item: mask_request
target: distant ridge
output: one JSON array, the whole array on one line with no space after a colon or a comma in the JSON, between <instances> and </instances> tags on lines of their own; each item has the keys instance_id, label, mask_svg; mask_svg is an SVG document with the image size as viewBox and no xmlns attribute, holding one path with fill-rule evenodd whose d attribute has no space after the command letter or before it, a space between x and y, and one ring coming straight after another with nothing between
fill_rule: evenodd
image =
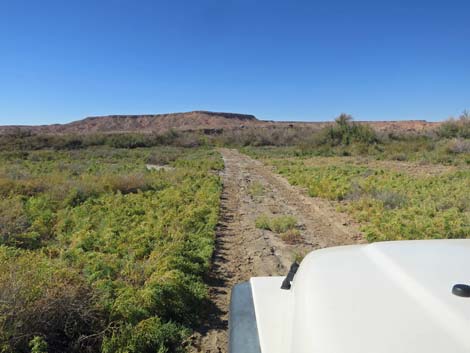
<instances>
[{"instance_id":1,"label":"distant ridge","mask_svg":"<svg viewBox=\"0 0 470 353\"><path fill-rule=\"evenodd\" d=\"M195 131L199 130L210 131L217 131L239 129L250 127L271 128L287 128L291 127L304 128L315 130L329 125L333 122L305 122L283 121L268 121L258 120L254 115L222 112L198 111L191 112L160 114L121 115L93 116L66 124L58 124L34 126L0 126L0 134L5 134L22 132L36 134L83 134L106 133L163 133L170 130L183 131ZM387 132L423 132L433 129L441 124L420 120L410 120L406 121L357 121L361 124L368 124L378 131Z\"/></svg>"},{"instance_id":2,"label":"distant ridge","mask_svg":"<svg viewBox=\"0 0 470 353\"><path fill-rule=\"evenodd\" d=\"M126 132L161 133L172 129L177 130L229 129L243 126L247 124L251 125L255 125L261 122L254 115L220 112L196 111L181 113L129 115L94 116L80 120L64 124L58 124L34 126L0 126L0 133L5 133L19 131L35 133L54 134L82 133L121 133Z\"/></svg>"}]
</instances>

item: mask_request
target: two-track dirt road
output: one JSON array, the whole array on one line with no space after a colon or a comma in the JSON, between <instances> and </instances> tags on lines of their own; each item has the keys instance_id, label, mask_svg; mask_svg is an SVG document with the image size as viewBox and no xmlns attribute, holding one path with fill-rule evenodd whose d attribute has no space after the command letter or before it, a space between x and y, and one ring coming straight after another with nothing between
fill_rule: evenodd
<instances>
[{"instance_id":1,"label":"two-track dirt road","mask_svg":"<svg viewBox=\"0 0 470 353\"><path fill-rule=\"evenodd\" d=\"M332 205L327 201L306 196L302 190L292 186L282 177L273 173L270 168L255 160L234 150L220 149L226 166L222 176L224 186L222 200L221 218L217 231L216 246L211 273L207 281L210 289L210 298L214 305L204 326L193 336L188 344L192 352L214 353L227 352L227 328L230 291L234 284L248 280L251 276L285 275L295 256L304 254L314 249L362 242L363 238L357 228L346 215L337 213ZM257 217L265 214L269 216L282 215L293 215L296 219L303 239L299 244L289 245L282 241L278 235L266 230L257 229L254 224Z\"/></svg>"}]
</instances>

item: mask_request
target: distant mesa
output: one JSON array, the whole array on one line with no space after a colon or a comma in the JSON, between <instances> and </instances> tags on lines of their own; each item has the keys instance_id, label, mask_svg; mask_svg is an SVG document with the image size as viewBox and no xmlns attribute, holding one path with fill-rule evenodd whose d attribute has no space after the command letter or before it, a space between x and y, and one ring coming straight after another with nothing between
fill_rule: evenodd
<instances>
[{"instance_id":1,"label":"distant mesa","mask_svg":"<svg viewBox=\"0 0 470 353\"><path fill-rule=\"evenodd\" d=\"M22 132L36 134L73 134L120 133L132 132L137 133L163 133L171 130L182 131L198 131L209 132L238 129L251 127L270 128L302 128L319 129L328 125L333 122L299 122L287 121L279 122L258 120L254 115L233 113L202 111L191 111L191 112L159 114L123 115L93 116L70 123L34 126L0 126L0 134L9 134ZM436 127L439 123L434 123L418 120L392 121L360 122L371 126L380 131L397 131L420 132Z\"/></svg>"},{"instance_id":2,"label":"distant mesa","mask_svg":"<svg viewBox=\"0 0 470 353\"><path fill-rule=\"evenodd\" d=\"M247 124L254 125L260 122L254 115L232 113L199 111L193 111L182 113L128 115L95 116L64 124L58 124L34 126L0 126L0 133L11 133L19 131L43 134L104 133L122 133L126 132L161 133L171 130L197 130L226 129L237 128Z\"/></svg>"}]
</instances>

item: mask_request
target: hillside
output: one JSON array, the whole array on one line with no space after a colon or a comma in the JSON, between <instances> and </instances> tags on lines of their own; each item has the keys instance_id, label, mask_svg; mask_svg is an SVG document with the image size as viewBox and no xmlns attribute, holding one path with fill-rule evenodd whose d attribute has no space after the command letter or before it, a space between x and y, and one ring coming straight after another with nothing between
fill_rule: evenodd
<instances>
[{"instance_id":1,"label":"hillside","mask_svg":"<svg viewBox=\"0 0 470 353\"><path fill-rule=\"evenodd\" d=\"M258 119L253 115L232 113L201 111L193 111L182 113L156 114L142 115L116 115L89 117L71 123L33 126L0 126L0 134L7 134L21 132L37 134L76 134L109 133L139 132L144 133L161 133L171 130L185 131L206 130L234 130L248 127L273 128L286 128L293 127L314 130L321 129L333 122L306 122L284 121L267 121ZM440 124L421 120L411 120L407 121L363 121L358 123L371 125L376 131L391 133L417 133L432 130Z\"/></svg>"},{"instance_id":2,"label":"hillside","mask_svg":"<svg viewBox=\"0 0 470 353\"><path fill-rule=\"evenodd\" d=\"M0 133L8 133L18 131L47 134L92 133L140 132L146 133L151 132L164 132L171 129L178 130L226 129L236 128L247 125L255 125L261 123L253 115L199 111L191 111L193 112L147 115L114 115L95 117L88 117L84 119L65 124L59 124L35 126L0 126Z\"/></svg>"}]
</instances>

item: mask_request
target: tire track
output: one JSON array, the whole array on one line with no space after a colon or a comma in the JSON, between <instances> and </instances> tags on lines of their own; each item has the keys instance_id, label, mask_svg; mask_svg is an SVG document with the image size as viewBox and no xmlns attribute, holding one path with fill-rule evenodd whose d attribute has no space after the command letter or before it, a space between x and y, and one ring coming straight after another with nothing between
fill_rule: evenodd
<instances>
[{"instance_id":1,"label":"tire track","mask_svg":"<svg viewBox=\"0 0 470 353\"><path fill-rule=\"evenodd\" d=\"M216 235L216 246L213 258L213 266L207 280L211 302L205 323L190 339L188 343L190 352L217 353L227 353L227 331L230 290L234 284L245 281L254 276L284 275L295 257L315 249L338 245L353 244L363 242L363 238L357 227L346 215L337 213L328 201L306 196L303 191L290 185L286 180L258 161L231 149L219 149L226 165L222 175L223 189L221 200L221 216ZM255 219L262 214L272 215L291 215L297 219L302 238L298 244L290 245L282 241L276 233L255 228ZM255 196L250 191L255 184L263 193Z\"/></svg>"}]
</instances>

